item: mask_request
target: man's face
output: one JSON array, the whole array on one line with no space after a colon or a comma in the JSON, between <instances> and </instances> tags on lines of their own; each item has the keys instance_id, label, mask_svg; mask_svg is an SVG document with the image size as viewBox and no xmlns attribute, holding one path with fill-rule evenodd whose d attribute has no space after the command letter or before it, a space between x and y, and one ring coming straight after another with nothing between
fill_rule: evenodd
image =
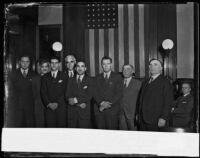
<instances>
[{"instance_id":1,"label":"man's face","mask_svg":"<svg viewBox=\"0 0 200 158\"><path fill-rule=\"evenodd\" d=\"M123 74L124 78L128 78L132 76L133 72L133 70L131 66L127 65L123 67Z\"/></svg>"},{"instance_id":2,"label":"man's face","mask_svg":"<svg viewBox=\"0 0 200 158\"><path fill-rule=\"evenodd\" d=\"M51 64L50 62L51 68L52 71L57 71L59 67L59 61L56 59L51 59Z\"/></svg>"},{"instance_id":3,"label":"man's face","mask_svg":"<svg viewBox=\"0 0 200 158\"><path fill-rule=\"evenodd\" d=\"M51 70L50 69L49 63L43 63L40 68L41 72L42 75L47 73Z\"/></svg>"},{"instance_id":4,"label":"man's face","mask_svg":"<svg viewBox=\"0 0 200 158\"><path fill-rule=\"evenodd\" d=\"M160 74L162 71L162 66L160 62L156 60L152 60L149 65L149 70L152 75Z\"/></svg>"},{"instance_id":5,"label":"man's face","mask_svg":"<svg viewBox=\"0 0 200 158\"><path fill-rule=\"evenodd\" d=\"M21 68L24 69L28 69L30 64L30 60L29 57L22 57L20 61Z\"/></svg>"},{"instance_id":6,"label":"man's face","mask_svg":"<svg viewBox=\"0 0 200 158\"><path fill-rule=\"evenodd\" d=\"M186 94L190 93L191 89L190 85L187 83L183 83L182 86L182 91L183 95Z\"/></svg>"},{"instance_id":7,"label":"man's face","mask_svg":"<svg viewBox=\"0 0 200 158\"><path fill-rule=\"evenodd\" d=\"M76 70L78 75L81 75L85 73L86 69L85 63L83 62L78 62L76 66Z\"/></svg>"},{"instance_id":8,"label":"man's face","mask_svg":"<svg viewBox=\"0 0 200 158\"><path fill-rule=\"evenodd\" d=\"M104 59L102 62L102 67L104 72L106 73L110 71L111 71L112 65L111 61L108 59Z\"/></svg>"},{"instance_id":9,"label":"man's face","mask_svg":"<svg viewBox=\"0 0 200 158\"><path fill-rule=\"evenodd\" d=\"M66 66L68 70L73 70L76 62L75 61L73 57L70 56L66 58L65 61L65 66Z\"/></svg>"}]
</instances>

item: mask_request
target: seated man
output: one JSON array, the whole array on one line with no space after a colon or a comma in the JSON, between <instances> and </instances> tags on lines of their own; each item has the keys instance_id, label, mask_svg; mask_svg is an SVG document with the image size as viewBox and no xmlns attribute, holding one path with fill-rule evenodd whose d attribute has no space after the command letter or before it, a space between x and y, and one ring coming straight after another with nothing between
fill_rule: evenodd
<instances>
[{"instance_id":1,"label":"seated man","mask_svg":"<svg viewBox=\"0 0 200 158\"><path fill-rule=\"evenodd\" d=\"M194 100L193 96L190 94L191 90L191 85L188 83L182 83L182 90L183 95L177 98L177 99L174 103L172 107L171 114L171 119L173 128L174 127L189 127L193 116L192 112L193 108Z\"/></svg>"}]
</instances>

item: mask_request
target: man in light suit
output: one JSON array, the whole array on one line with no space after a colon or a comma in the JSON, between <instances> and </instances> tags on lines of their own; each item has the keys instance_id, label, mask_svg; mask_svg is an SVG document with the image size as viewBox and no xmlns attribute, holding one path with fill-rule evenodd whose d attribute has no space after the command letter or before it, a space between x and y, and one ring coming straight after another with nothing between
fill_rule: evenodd
<instances>
[{"instance_id":1,"label":"man in light suit","mask_svg":"<svg viewBox=\"0 0 200 158\"><path fill-rule=\"evenodd\" d=\"M32 86L34 101L35 118L36 123L36 127L45 127L45 120L44 116L45 108L44 104L42 103L40 90L41 86L41 78L42 76L50 71L50 64L49 60L44 60L46 59L42 60L41 60L39 64L40 66L40 70L39 75L35 76L32 81Z\"/></svg>"},{"instance_id":2,"label":"man in light suit","mask_svg":"<svg viewBox=\"0 0 200 158\"><path fill-rule=\"evenodd\" d=\"M122 130L136 130L135 119L135 113L137 100L141 85L141 82L133 77L134 69L135 68L131 65L129 64L123 66L123 75L124 79L122 85L123 83L123 96L121 99L120 106L121 104L119 119L119 129Z\"/></svg>"},{"instance_id":3,"label":"man in light suit","mask_svg":"<svg viewBox=\"0 0 200 158\"><path fill-rule=\"evenodd\" d=\"M96 76L95 81L94 98L96 102L94 109L96 124L98 129L118 129L118 123L120 104L120 100L122 96L122 83L121 85L122 80L121 76L111 71L112 65L112 59L109 57L103 57L101 61L101 64L104 72Z\"/></svg>"},{"instance_id":4,"label":"man in light suit","mask_svg":"<svg viewBox=\"0 0 200 158\"><path fill-rule=\"evenodd\" d=\"M76 77L69 80L68 81L68 85L67 89L66 96L67 99L69 104L67 105L68 111L68 127L71 128L90 128L91 126L91 110L90 104L92 93L92 81L90 77L85 74L87 68L86 67L85 62L81 61L78 61L75 68L76 72Z\"/></svg>"},{"instance_id":5,"label":"man in light suit","mask_svg":"<svg viewBox=\"0 0 200 158\"><path fill-rule=\"evenodd\" d=\"M9 105L12 106L13 114L14 124L10 126L15 127L35 127L34 109L34 105L32 89L32 78L36 75L34 71L33 71L29 68L30 64L30 57L26 55L22 55L19 62L20 64L20 68L10 74L8 81L10 89L10 96L9 96L12 103Z\"/></svg>"},{"instance_id":6,"label":"man in light suit","mask_svg":"<svg viewBox=\"0 0 200 158\"><path fill-rule=\"evenodd\" d=\"M163 70L162 62L157 59L151 59L149 63L150 78L147 79L143 82L139 101L139 120L140 130L143 131L158 131L162 129L160 128L164 128L169 125L168 124L169 119L170 115L171 106L173 102L173 89L172 85L168 79L162 75L162 68Z\"/></svg>"},{"instance_id":7,"label":"man in light suit","mask_svg":"<svg viewBox=\"0 0 200 158\"><path fill-rule=\"evenodd\" d=\"M58 57L54 56L55 57L52 57L50 61L51 71L43 76L42 75L41 82L41 95L43 103L45 106L45 115L46 123L47 127L66 127L67 125L67 116L66 118L67 111L64 94L65 94L67 84L66 83L66 75L65 73L58 70L59 68L60 60Z\"/></svg>"}]
</instances>

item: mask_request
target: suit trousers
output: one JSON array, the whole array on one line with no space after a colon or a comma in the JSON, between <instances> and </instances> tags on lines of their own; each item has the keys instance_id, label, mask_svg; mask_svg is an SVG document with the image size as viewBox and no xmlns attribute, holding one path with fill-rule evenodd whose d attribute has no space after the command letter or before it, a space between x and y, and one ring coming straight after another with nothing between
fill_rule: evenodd
<instances>
[{"instance_id":1,"label":"suit trousers","mask_svg":"<svg viewBox=\"0 0 200 158\"><path fill-rule=\"evenodd\" d=\"M123 114L120 115L119 120L119 129L122 130L136 130L136 127L134 125L134 119L129 119L126 117L124 111Z\"/></svg>"},{"instance_id":2,"label":"suit trousers","mask_svg":"<svg viewBox=\"0 0 200 158\"><path fill-rule=\"evenodd\" d=\"M102 112L101 114L95 115L96 125L98 129L111 129L115 130L113 129L118 129L118 122L119 118L118 120L118 115L111 115L110 113Z\"/></svg>"},{"instance_id":3,"label":"suit trousers","mask_svg":"<svg viewBox=\"0 0 200 158\"><path fill-rule=\"evenodd\" d=\"M45 117L46 127L67 127L67 117L66 113L67 113L66 107L58 107L57 109L53 110L49 108L46 108L45 113Z\"/></svg>"},{"instance_id":4,"label":"suit trousers","mask_svg":"<svg viewBox=\"0 0 200 158\"><path fill-rule=\"evenodd\" d=\"M15 115L16 116L15 119L16 123L16 127L35 127L35 121L34 114L34 110L21 109L17 109Z\"/></svg>"},{"instance_id":5,"label":"suit trousers","mask_svg":"<svg viewBox=\"0 0 200 158\"><path fill-rule=\"evenodd\" d=\"M71 128L91 128L91 126L90 119L83 119L79 117L71 119L68 120L68 127Z\"/></svg>"}]
</instances>

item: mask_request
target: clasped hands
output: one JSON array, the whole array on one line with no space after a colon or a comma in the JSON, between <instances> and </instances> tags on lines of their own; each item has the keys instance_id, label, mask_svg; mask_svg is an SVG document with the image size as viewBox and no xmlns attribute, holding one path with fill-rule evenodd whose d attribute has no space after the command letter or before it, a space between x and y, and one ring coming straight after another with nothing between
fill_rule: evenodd
<instances>
[{"instance_id":1,"label":"clasped hands","mask_svg":"<svg viewBox=\"0 0 200 158\"><path fill-rule=\"evenodd\" d=\"M111 103L107 101L102 101L100 104L99 110L102 112L104 109L110 108L112 103Z\"/></svg>"},{"instance_id":2,"label":"clasped hands","mask_svg":"<svg viewBox=\"0 0 200 158\"><path fill-rule=\"evenodd\" d=\"M52 110L53 110L57 109L58 105L58 103L50 103L46 106L48 107Z\"/></svg>"},{"instance_id":3,"label":"clasped hands","mask_svg":"<svg viewBox=\"0 0 200 158\"><path fill-rule=\"evenodd\" d=\"M69 98L68 101L70 105L75 105L75 104L81 108L84 109L86 107L86 103L83 103L77 104L78 102L76 98Z\"/></svg>"}]
</instances>

